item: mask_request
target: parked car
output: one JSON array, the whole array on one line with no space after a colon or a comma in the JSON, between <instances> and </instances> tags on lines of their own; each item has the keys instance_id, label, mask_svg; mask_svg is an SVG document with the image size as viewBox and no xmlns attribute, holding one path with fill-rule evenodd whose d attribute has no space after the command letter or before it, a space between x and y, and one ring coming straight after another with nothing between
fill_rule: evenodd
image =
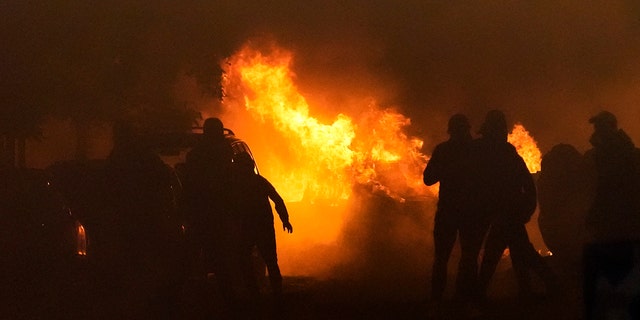
<instances>
[{"instance_id":1,"label":"parked car","mask_svg":"<svg viewBox=\"0 0 640 320\"><path fill-rule=\"evenodd\" d=\"M0 171L0 224L3 249L2 259L10 259L9 263L3 266L15 267L38 268L31 263L45 262L50 269L59 264L65 266L73 264L87 255L88 243L84 227L64 201L58 190L52 185L50 177L44 170L32 169L8 169Z\"/></svg>"},{"instance_id":2,"label":"parked car","mask_svg":"<svg viewBox=\"0 0 640 320\"><path fill-rule=\"evenodd\" d=\"M234 133L229 129L225 129L225 136L232 148L234 156L234 160L239 154L245 153L249 155L253 161L255 166L254 170L258 173L258 169L257 164L253 155L247 143L240 139L236 137Z\"/></svg>"},{"instance_id":3,"label":"parked car","mask_svg":"<svg viewBox=\"0 0 640 320\"><path fill-rule=\"evenodd\" d=\"M97 257L103 259L112 254L107 251L114 249L112 244L121 243L124 230L130 230L138 227L119 224L118 219L123 218L128 221L120 212L112 212L114 208L126 209L121 206L128 200L124 199L118 203L112 203L114 198L107 195L113 192L108 189L105 170L106 160L94 160L78 161L73 160L57 162L47 168L51 176L52 183L60 190L62 197L75 213L78 219L92 236L91 243L88 242L89 260L93 260ZM168 164L166 168L169 179L166 186L166 195L171 198L163 199L165 203L162 217L157 217L156 221L149 221L149 225L161 223L160 229L173 234L167 234L165 238L175 238L175 241L180 241L181 225L177 203L181 186L175 171ZM124 248L131 246L123 243Z\"/></svg>"},{"instance_id":4,"label":"parked car","mask_svg":"<svg viewBox=\"0 0 640 320\"><path fill-rule=\"evenodd\" d=\"M177 208L178 181L174 171L169 165L159 166L155 162L150 170L141 170L136 162L130 166L125 162L115 164L108 159L81 161L61 161L46 168L53 178L51 183L58 187L71 208L75 211L91 236L87 256L87 279L84 288L88 296L87 305L98 305L99 314L93 314L95 309L87 308L88 318L131 318L136 312L149 313L150 318L157 318L156 314L172 308L172 303L176 303L185 274L184 267L185 260L184 237ZM154 299L161 299L164 303L156 303Z\"/></svg>"},{"instance_id":5,"label":"parked car","mask_svg":"<svg viewBox=\"0 0 640 320\"><path fill-rule=\"evenodd\" d=\"M55 187L46 171L37 169L12 169L0 169L0 242L3 250L0 257L0 308L3 317L14 318L51 316L71 301L70 297L74 295L75 285L82 277L88 251L88 238L84 226L72 212Z\"/></svg>"}]
</instances>

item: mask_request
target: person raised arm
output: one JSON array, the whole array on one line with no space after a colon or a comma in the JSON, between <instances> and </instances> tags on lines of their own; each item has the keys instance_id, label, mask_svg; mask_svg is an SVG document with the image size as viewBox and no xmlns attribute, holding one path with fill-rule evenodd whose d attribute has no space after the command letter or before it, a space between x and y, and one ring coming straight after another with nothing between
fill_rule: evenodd
<instances>
[{"instance_id":1,"label":"person raised arm","mask_svg":"<svg viewBox=\"0 0 640 320\"><path fill-rule=\"evenodd\" d=\"M289 216L287 208L283 199L276 190L274 186L266 179L263 178L266 183L268 187L268 195L270 199L274 202L276 211L283 225L283 229L289 233L293 233L293 228L289 220Z\"/></svg>"}]
</instances>

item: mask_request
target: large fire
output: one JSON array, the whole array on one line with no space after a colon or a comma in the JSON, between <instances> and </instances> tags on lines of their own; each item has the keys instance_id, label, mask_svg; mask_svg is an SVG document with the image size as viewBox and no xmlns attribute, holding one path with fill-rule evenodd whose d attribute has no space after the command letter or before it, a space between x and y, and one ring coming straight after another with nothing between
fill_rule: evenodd
<instances>
[{"instance_id":1,"label":"large fire","mask_svg":"<svg viewBox=\"0 0 640 320\"><path fill-rule=\"evenodd\" d=\"M313 260L317 263L332 264L327 256L313 258L305 249L318 244L333 246L340 236L346 220L353 210L345 205L356 189L403 203L408 199L436 199L438 187L428 188L422 183L422 176L428 157L420 152L423 140L405 134L405 128L411 124L410 119L389 107L381 107L371 98L356 106L339 106L341 110L351 110L352 114L323 114L323 106L311 106L295 84L295 75L292 70L293 54L273 45L266 48L257 48L248 43L224 64L225 76L223 80L225 113L221 119L250 145L257 162L260 173L273 183L290 207L291 220L295 231L293 235L278 233L278 251L283 273L300 273L300 259ZM425 227L422 237L427 238L429 234ZM276 217L276 231L280 224ZM519 137L525 144L531 142ZM430 214L424 211L424 217Z\"/></svg>"},{"instance_id":2,"label":"large fire","mask_svg":"<svg viewBox=\"0 0 640 320\"><path fill-rule=\"evenodd\" d=\"M271 48L270 54L266 55L256 49L246 46L229 60L225 72L225 105L238 115L244 109L249 112L242 121L249 122L265 127L262 133L271 135L266 140L270 150L254 151L262 171L278 188L284 198L290 201L307 201L349 199L353 183L366 184L378 184L385 178L377 167L396 166L405 188L394 188L386 191L401 194L409 192L424 193L417 186L421 186L421 171L427 159L420 151L422 140L408 137L401 130L410 124L410 120L392 109L380 109L371 100L356 121L346 114L337 114L332 123L323 123L311 114L308 102L294 84L294 75L290 68L293 58L291 53L277 48ZM247 140L252 139L248 135L256 132L255 126L250 133L242 133Z\"/></svg>"}]
</instances>

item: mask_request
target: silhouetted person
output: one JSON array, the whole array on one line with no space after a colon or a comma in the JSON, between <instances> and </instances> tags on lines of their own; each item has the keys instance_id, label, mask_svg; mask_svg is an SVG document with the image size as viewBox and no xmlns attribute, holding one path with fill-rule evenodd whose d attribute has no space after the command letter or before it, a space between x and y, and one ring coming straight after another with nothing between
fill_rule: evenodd
<instances>
[{"instance_id":1,"label":"silhouetted person","mask_svg":"<svg viewBox=\"0 0 640 320\"><path fill-rule=\"evenodd\" d=\"M611 112L603 111L588 120L594 125L594 131L590 139L593 148L584 153L593 186L593 197L591 206L588 211L586 221L589 234L589 242L584 250L585 272L585 302L587 319L597 319L614 316L632 318L640 316L640 276L637 271L640 260L640 208L638 195L640 190L640 153L630 138L618 125L616 117Z\"/></svg>"},{"instance_id":2,"label":"silhouetted person","mask_svg":"<svg viewBox=\"0 0 640 320\"><path fill-rule=\"evenodd\" d=\"M471 148L472 138L468 119L463 114L456 114L449 119L448 128L449 140L437 145L423 173L423 180L426 185L432 185L439 182L439 199L435 216L433 236L434 237L435 255L432 274L432 299L437 302L442 299L446 286L448 261L457 237L460 237L461 254L456 281L456 297L463 299L469 298L476 286L478 268L477 259L482 243L488 221L482 219L478 216L472 216L473 212L470 207L469 194L471 190Z\"/></svg>"},{"instance_id":3,"label":"silhouetted person","mask_svg":"<svg viewBox=\"0 0 640 320\"><path fill-rule=\"evenodd\" d=\"M184 169L183 195L182 199L184 211L187 221L187 236L194 256L194 260L198 262L198 256L202 255L204 261L205 275L209 271L213 271L222 294L226 299L230 299L232 295L231 279L232 267L231 259L233 251L229 195L229 187L231 180L232 149L225 137L223 123L219 118L207 118L203 125L203 133L197 144L187 153Z\"/></svg>"},{"instance_id":4,"label":"silhouetted person","mask_svg":"<svg viewBox=\"0 0 640 320\"><path fill-rule=\"evenodd\" d=\"M589 205L588 196L588 187L583 156L577 149L568 144L558 144L542 157L541 169L537 183L539 210L538 223L540 231L545 243L553 254L553 258L561 263L565 271L576 272L581 266L580 261L585 239L585 217Z\"/></svg>"},{"instance_id":5,"label":"silhouetted person","mask_svg":"<svg viewBox=\"0 0 640 320\"><path fill-rule=\"evenodd\" d=\"M521 294L527 296L532 294L529 272L531 270L537 273L547 286L547 290L551 290L556 284L554 274L534 248L530 241L525 226L536 209L536 190L533 179L523 159L518 154L514 146L507 141L507 126L504 114L497 109L488 112L479 132L482 137L474 141L474 158L477 170L475 192L478 197L475 204L482 214L491 217L491 226L486 238L485 247L479 274L480 290L485 293L504 250L508 247Z\"/></svg>"},{"instance_id":6,"label":"silhouetted person","mask_svg":"<svg viewBox=\"0 0 640 320\"><path fill-rule=\"evenodd\" d=\"M639 191L640 153L630 138L623 130L618 128L616 116L604 110L589 120L594 126L594 131L590 139L593 148L584 153L590 175L593 179L594 195L587 217L587 226L593 240L599 242L606 242L624 240L638 240L640 236L640 220Z\"/></svg>"},{"instance_id":7,"label":"silhouetted person","mask_svg":"<svg viewBox=\"0 0 640 320\"><path fill-rule=\"evenodd\" d=\"M111 188L107 195L114 200L112 204L122 210L122 217L131 223L132 237L140 233L135 231L142 231L146 228L153 227L150 223L172 208L172 199L170 170L157 154L144 145L139 136L131 125L125 122L119 122L114 125L113 132L114 147L106 160L105 167L106 180Z\"/></svg>"},{"instance_id":8,"label":"silhouetted person","mask_svg":"<svg viewBox=\"0 0 640 320\"><path fill-rule=\"evenodd\" d=\"M176 209L173 202L172 183L169 167L143 143L131 125L125 122L119 122L114 125L113 132L114 147L106 160L104 170L105 187L104 198L105 209L101 227L104 235L102 253L107 255L106 265L103 265L108 284L119 286L114 293L125 301L117 310L124 310L126 317L136 317L153 312L168 313L169 302L174 302L177 294L177 287L181 281L179 268L178 245L179 228L168 217L173 216Z\"/></svg>"},{"instance_id":9,"label":"silhouetted person","mask_svg":"<svg viewBox=\"0 0 640 320\"><path fill-rule=\"evenodd\" d=\"M277 260L276 240L274 226L274 217L271 206L270 199L274 203L276 211L282 223L284 230L292 234L293 230L285 203L272 184L265 178L254 171L255 163L249 154L240 152L234 160L232 191L235 214L242 220L242 242L243 258L248 259L244 264L250 287L257 294L258 286L250 254L255 246L266 264L272 292L276 298L280 298L282 291L282 278Z\"/></svg>"}]
</instances>

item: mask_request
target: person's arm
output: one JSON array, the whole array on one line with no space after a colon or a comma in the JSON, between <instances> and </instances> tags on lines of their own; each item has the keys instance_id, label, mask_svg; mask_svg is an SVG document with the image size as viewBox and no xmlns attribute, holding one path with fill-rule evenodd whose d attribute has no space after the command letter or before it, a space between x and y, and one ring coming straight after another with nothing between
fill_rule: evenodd
<instances>
[{"instance_id":1,"label":"person's arm","mask_svg":"<svg viewBox=\"0 0 640 320\"><path fill-rule=\"evenodd\" d=\"M517 168L521 183L522 189L522 202L523 216L522 218L526 220L525 223L529 221L535 210L537 206L537 192L534 180L532 175L529 171L523 158L518 155L517 158L518 164Z\"/></svg>"},{"instance_id":2,"label":"person's arm","mask_svg":"<svg viewBox=\"0 0 640 320\"><path fill-rule=\"evenodd\" d=\"M276 211L283 225L283 229L289 233L293 233L293 228L289 220L289 216L287 208L283 199L276 190L274 186L264 177L260 176L264 182L269 197L274 203Z\"/></svg>"},{"instance_id":3,"label":"person's arm","mask_svg":"<svg viewBox=\"0 0 640 320\"><path fill-rule=\"evenodd\" d=\"M438 145L434 150L431 157L428 162L426 167L423 173L423 181L427 186L431 186L440 181L442 173L442 165L440 159L440 148Z\"/></svg>"}]
</instances>

